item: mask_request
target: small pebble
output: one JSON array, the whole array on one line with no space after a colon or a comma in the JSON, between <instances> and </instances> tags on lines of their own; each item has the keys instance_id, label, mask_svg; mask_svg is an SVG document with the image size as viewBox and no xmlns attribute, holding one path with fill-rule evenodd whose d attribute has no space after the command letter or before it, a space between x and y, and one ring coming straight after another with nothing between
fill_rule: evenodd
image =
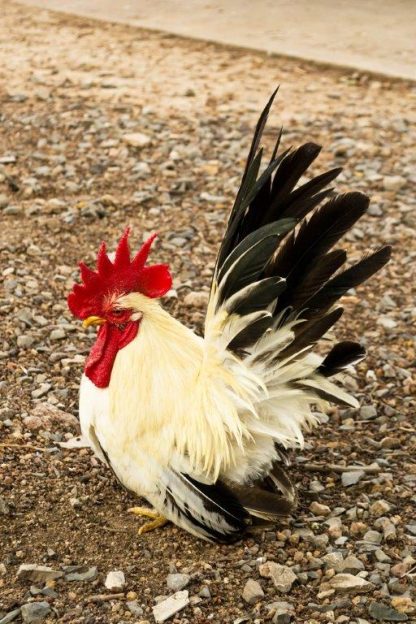
<instances>
[{"instance_id":1,"label":"small pebble","mask_svg":"<svg viewBox=\"0 0 416 624\"><path fill-rule=\"evenodd\" d=\"M105 587L112 591L121 591L124 587L126 582L124 573L120 569L115 571L110 571L107 575L105 582Z\"/></svg>"},{"instance_id":2,"label":"small pebble","mask_svg":"<svg viewBox=\"0 0 416 624\"><path fill-rule=\"evenodd\" d=\"M22 619L25 624L39 624L44 621L46 617L50 614L51 610L49 603L45 601L40 602L35 602L29 603L22 605L21 610Z\"/></svg>"},{"instance_id":3,"label":"small pebble","mask_svg":"<svg viewBox=\"0 0 416 624\"><path fill-rule=\"evenodd\" d=\"M179 591L185 588L190 582L191 578L188 574L176 573L172 573L167 576L167 587L171 590L175 592Z\"/></svg>"},{"instance_id":4,"label":"small pebble","mask_svg":"<svg viewBox=\"0 0 416 624\"><path fill-rule=\"evenodd\" d=\"M243 590L242 595L244 601L251 605L253 605L264 597L264 593L262 588L260 584L256 581L252 579L248 579L246 583Z\"/></svg>"}]
</instances>

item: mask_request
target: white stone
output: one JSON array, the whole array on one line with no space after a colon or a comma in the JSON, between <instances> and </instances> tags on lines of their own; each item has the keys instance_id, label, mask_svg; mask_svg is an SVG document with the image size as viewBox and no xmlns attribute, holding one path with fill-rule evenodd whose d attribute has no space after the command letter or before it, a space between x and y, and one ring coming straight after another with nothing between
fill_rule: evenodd
<instances>
[{"instance_id":1,"label":"white stone","mask_svg":"<svg viewBox=\"0 0 416 624\"><path fill-rule=\"evenodd\" d=\"M122 570L117 570L115 571L110 571L107 575L105 582L105 587L112 591L122 590L125 585L125 576Z\"/></svg>"},{"instance_id":2,"label":"white stone","mask_svg":"<svg viewBox=\"0 0 416 624\"><path fill-rule=\"evenodd\" d=\"M289 592L293 584L298 579L290 567L278 564L274 562L267 562L259 566L259 571L261 576L268 578L272 580L277 590L282 593L286 593Z\"/></svg>"},{"instance_id":3,"label":"white stone","mask_svg":"<svg viewBox=\"0 0 416 624\"><path fill-rule=\"evenodd\" d=\"M316 501L313 501L310 506L310 510L314 515L319 516L327 516L331 513L331 509L326 505L320 503Z\"/></svg>"},{"instance_id":4,"label":"white stone","mask_svg":"<svg viewBox=\"0 0 416 624\"><path fill-rule=\"evenodd\" d=\"M178 573L172 573L167 576L167 587L171 590L176 592L181 590L185 588L189 584L190 580L190 576L188 574Z\"/></svg>"},{"instance_id":5,"label":"white stone","mask_svg":"<svg viewBox=\"0 0 416 624\"><path fill-rule=\"evenodd\" d=\"M323 558L324 563L327 568L332 568L337 572L341 572L343 567L344 560L341 552L336 551L326 554Z\"/></svg>"},{"instance_id":6,"label":"white stone","mask_svg":"<svg viewBox=\"0 0 416 624\"><path fill-rule=\"evenodd\" d=\"M50 334L50 340L54 340L53 341L57 340L61 340L65 338L67 336L66 335L65 331L61 328L57 328L57 329L52 330Z\"/></svg>"},{"instance_id":7,"label":"white stone","mask_svg":"<svg viewBox=\"0 0 416 624\"><path fill-rule=\"evenodd\" d=\"M377 323L386 329L392 329L396 327L397 325L396 320L395 322L392 318L385 316L381 316L377 319Z\"/></svg>"},{"instance_id":8,"label":"white stone","mask_svg":"<svg viewBox=\"0 0 416 624\"><path fill-rule=\"evenodd\" d=\"M176 613L186 607L189 603L189 595L187 590L183 590L185 591L180 591L174 594L165 600L159 603L153 607L153 615L157 623L164 622L171 617Z\"/></svg>"},{"instance_id":9,"label":"white stone","mask_svg":"<svg viewBox=\"0 0 416 624\"><path fill-rule=\"evenodd\" d=\"M355 470L342 473L341 477L343 487L348 487L357 484L360 480L365 474L363 471L359 470Z\"/></svg>"},{"instance_id":10,"label":"white stone","mask_svg":"<svg viewBox=\"0 0 416 624\"><path fill-rule=\"evenodd\" d=\"M368 592L375 588L373 584L358 576L353 575L348 573L342 573L334 576L329 582L329 586L337 592L342 593L351 593L355 594Z\"/></svg>"},{"instance_id":11,"label":"white stone","mask_svg":"<svg viewBox=\"0 0 416 624\"><path fill-rule=\"evenodd\" d=\"M404 177L400 176L386 176L383 180L383 186L385 190L390 191L397 191L404 187L406 183L406 179Z\"/></svg>"},{"instance_id":12,"label":"white stone","mask_svg":"<svg viewBox=\"0 0 416 624\"><path fill-rule=\"evenodd\" d=\"M129 145L135 147L141 148L146 146L151 143L150 137L142 133L131 133L123 135L123 140Z\"/></svg>"},{"instance_id":13,"label":"white stone","mask_svg":"<svg viewBox=\"0 0 416 624\"><path fill-rule=\"evenodd\" d=\"M264 597L264 593L262 587L258 582L253 579L249 579L246 583L243 590L242 595L244 601L251 605L255 604L257 602Z\"/></svg>"}]
</instances>

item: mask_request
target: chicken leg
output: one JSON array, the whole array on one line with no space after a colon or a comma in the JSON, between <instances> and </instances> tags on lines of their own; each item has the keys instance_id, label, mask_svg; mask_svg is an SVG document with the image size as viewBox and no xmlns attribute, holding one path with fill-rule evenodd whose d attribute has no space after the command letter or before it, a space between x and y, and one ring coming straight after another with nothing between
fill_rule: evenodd
<instances>
[{"instance_id":1,"label":"chicken leg","mask_svg":"<svg viewBox=\"0 0 416 624\"><path fill-rule=\"evenodd\" d=\"M150 509L145 507L133 507L128 509L128 512L132 513L137 516L151 518L152 520L151 522L147 522L138 529L138 534L141 535L145 533L149 532L157 528L164 526L168 521L165 517L155 510Z\"/></svg>"}]
</instances>

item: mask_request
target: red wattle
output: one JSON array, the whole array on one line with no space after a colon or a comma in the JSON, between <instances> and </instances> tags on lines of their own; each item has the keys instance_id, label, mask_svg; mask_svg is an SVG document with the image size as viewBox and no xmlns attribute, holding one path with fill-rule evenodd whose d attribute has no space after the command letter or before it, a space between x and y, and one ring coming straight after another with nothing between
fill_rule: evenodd
<instances>
[{"instance_id":1,"label":"red wattle","mask_svg":"<svg viewBox=\"0 0 416 624\"><path fill-rule=\"evenodd\" d=\"M102 324L99 329L96 340L86 360L84 371L87 377L99 388L105 388L109 385L113 365L118 351L129 344L136 336L139 328L139 322L130 322L121 329L116 325L109 323Z\"/></svg>"}]
</instances>

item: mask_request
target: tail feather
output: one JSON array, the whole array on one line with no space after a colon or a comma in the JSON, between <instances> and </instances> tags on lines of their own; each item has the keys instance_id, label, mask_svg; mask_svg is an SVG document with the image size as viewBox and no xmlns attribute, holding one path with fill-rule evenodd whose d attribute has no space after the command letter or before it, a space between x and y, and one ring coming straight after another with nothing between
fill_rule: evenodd
<instances>
[{"instance_id":1,"label":"tail feather","mask_svg":"<svg viewBox=\"0 0 416 624\"><path fill-rule=\"evenodd\" d=\"M308 309L307 314L309 316L314 315L318 312L329 309L339 298L346 294L348 290L356 287L365 281L384 266L389 260L391 256L391 246L385 246L328 281L313 297L306 301L305 305Z\"/></svg>"},{"instance_id":2,"label":"tail feather","mask_svg":"<svg viewBox=\"0 0 416 624\"><path fill-rule=\"evenodd\" d=\"M250 515L262 520L271 521L276 521L291 514L296 507L295 503L281 495L264 490L259 487L252 485L244 486L234 487L234 491L239 500L242 505Z\"/></svg>"},{"instance_id":3,"label":"tail feather","mask_svg":"<svg viewBox=\"0 0 416 624\"><path fill-rule=\"evenodd\" d=\"M345 193L330 200L315 212L308 221L303 221L297 234L292 234L290 241L287 245L283 244L277 255L269 265L267 271L268 275L276 275L287 278L287 290L295 288L297 283L314 267L321 257L327 253L367 210L369 203L368 197L360 193ZM283 308L279 304L278 311Z\"/></svg>"},{"instance_id":4,"label":"tail feather","mask_svg":"<svg viewBox=\"0 0 416 624\"><path fill-rule=\"evenodd\" d=\"M250 406L238 414L248 433L247 447L234 452L242 460L222 475L226 481L232 475L232 489L250 514L265 518L277 517L283 509L287 514L294 503L294 491L284 472L269 475L271 463L282 459L280 447L293 448L303 445L303 430L316 422L315 411L327 408L329 402L357 407L357 401L330 379L365 356L363 348L355 342L340 342L324 358L313 350L321 339L329 339L329 333L344 311L336 303L349 289L357 287L387 263L391 253L390 247L384 247L345 270L347 252L338 246L340 240L368 210L369 198L360 192L351 192L335 195L329 186L342 170L337 167L301 183L322 148L311 142L279 154L281 131L269 164L262 170L261 138L275 93L259 118L240 187L217 259L206 322L206 338L211 353L215 353L228 371L237 378L250 396ZM267 449L263 464L263 455L256 449ZM236 483L245 490L235 490Z\"/></svg>"},{"instance_id":5,"label":"tail feather","mask_svg":"<svg viewBox=\"0 0 416 624\"><path fill-rule=\"evenodd\" d=\"M307 143L288 153L282 161L278 168L274 177L271 189L271 201L269 206L263 217L263 223L273 221L281 217L282 207L299 180L321 151L321 147L313 143Z\"/></svg>"},{"instance_id":6,"label":"tail feather","mask_svg":"<svg viewBox=\"0 0 416 624\"><path fill-rule=\"evenodd\" d=\"M239 501L252 517L268 521L276 521L283 517L290 515L297 506L297 497L296 490L286 471L282 466L279 461L275 461L267 476L245 486L230 485Z\"/></svg>"},{"instance_id":7,"label":"tail feather","mask_svg":"<svg viewBox=\"0 0 416 624\"><path fill-rule=\"evenodd\" d=\"M349 366L354 365L361 361L366 355L365 349L360 344L349 341L345 341L335 344L334 346L318 368L317 372L325 377L329 377L336 374Z\"/></svg>"},{"instance_id":8,"label":"tail feather","mask_svg":"<svg viewBox=\"0 0 416 624\"><path fill-rule=\"evenodd\" d=\"M303 210L303 201L315 198L318 200L315 205L318 205L328 194L332 192L332 189L323 190L342 172L342 168L336 168L319 175L302 185L281 201L280 207L281 209L281 217L302 218L306 216L307 212Z\"/></svg>"},{"instance_id":9,"label":"tail feather","mask_svg":"<svg viewBox=\"0 0 416 624\"><path fill-rule=\"evenodd\" d=\"M346 261L347 255L344 250L338 249L330 252L322 256L309 272L299 279L298 283L290 290L286 289L286 291L279 300L279 305L283 310L285 306L290 306L295 310L301 310L305 303L307 301L321 289L324 284L337 272Z\"/></svg>"}]
</instances>

